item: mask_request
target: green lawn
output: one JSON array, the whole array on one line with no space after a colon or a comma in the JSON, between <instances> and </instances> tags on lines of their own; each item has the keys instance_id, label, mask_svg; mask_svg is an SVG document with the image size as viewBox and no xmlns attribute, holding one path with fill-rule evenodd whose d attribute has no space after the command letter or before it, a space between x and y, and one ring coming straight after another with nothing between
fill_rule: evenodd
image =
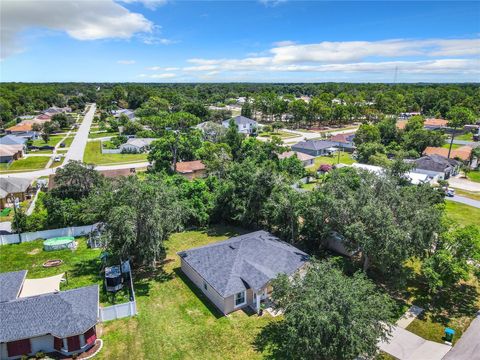
<instances>
[{"instance_id":1,"label":"green lawn","mask_svg":"<svg viewBox=\"0 0 480 360\"><path fill-rule=\"evenodd\" d=\"M142 280L134 273L136 293L139 313L137 317L104 323L102 338L104 342L104 347L97 357L101 359L235 359L259 359L263 356L254 348L253 341L263 326L273 320L268 314L260 318L255 315L248 315L241 310L223 317L209 301L181 272L177 251L225 239L238 234L238 230L233 228L215 228L212 233L193 231L175 234L167 241L167 258L163 274L150 274L151 280Z\"/></svg>"},{"instance_id":2,"label":"green lawn","mask_svg":"<svg viewBox=\"0 0 480 360\"><path fill-rule=\"evenodd\" d=\"M455 191L456 195L462 196L476 200L479 200L480 202L480 192L476 192L468 191L460 189L455 188Z\"/></svg>"},{"instance_id":3,"label":"green lawn","mask_svg":"<svg viewBox=\"0 0 480 360\"><path fill-rule=\"evenodd\" d=\"M468 176L468 180L476 182L480 182L480 171L478 170L474 171L470 171L467 176Z\"/></svg>"},{"instance_id":4,"label":"green lawn","mask_svg":"<svg viewBox=\"0 0 480 360\"><path fill-rule=\"evenodd\" d=\"M306 168L310 168L318 169L319 166L323 164L328 164L333 165L338 163L338 153L331 156L324 156L316 157L314 161L314 165ZM353 159L350 154L345 152L341 152L340 155L340 163L350 165L356 162L357 161Z\"/></svg>"},{"instance_id":5,"label":"green lawn","mask_svg":"<svg viewBox=\"0 0 480 360\"><path fill-rule=\"evenodd\" d=\"M454 137L458 140L473 141L473 133L469 133L471 132L460 135Z\"/></svg>"},{"instance_id":6,"label":"green lawn","mask_svg":"<svg viewBox=\"0 0 480 360\"><path fill-rule=\"evenodd\" d=\"M63 138L64 138L64 135L52 135L47 143L42 139L41 138L33 141L33 146L47 146L45 145L52 146L56 146L57 143Z\"/></svg>"},{"instance_id":7,"label":"green lawn","mask_svg":"<svg viewBox=\"0 0 480 360\"><path fill-rule=\"evenodd\" d=\"M97 133L98 132L93 133L89 133L89 135L88 137L93 139L95 138L99 138L111 136L117 136L120 134L117 132L113 132L103 131L105 132L101 132Z\"/></svg>"},{"instance_id":8,"label":"green lawn","mask_svg":"<svg viewBox=\"0 0 480 360\"><path fill-rule=\"evenodd\" d=\"M460 147L464 145L454 144L452 144L452 150L460 148ZM450 145L449 141L448 143L446 143L441 147L448 149L449 149Z\"/></svg>"},{"instance_id":9,"label":"green lawn","mask_svg":"<svg viewBox=\"0 0 480 360\"><path fill-rule=\"evenodd\" d=\"M463 204L452 201L446 200L446 212L447 216L462 225L467 225L472 224L480 226L480 208L477 208Z\"/></svg>"},{"instance_id":10,"label":"green lawn","mask_svg":"<svg viewBox=\"0 0 480 360\"><path fill-rule=\"evenodd\" d=\"M70 147L70 146L74 139L74 136L70 136L68 137L62 142L65 143L65 147Z\"/></svg>"},{"instance_id":11,"label":"green lawn","mask_svg":"<svg viewBox=\"0 0 480 360\"><path fill-rule=\"evenodd\" d=\"M279 138L284 139L296 137L299 135L283 131L278 131L274 132L262 132L258 135L262 137L267 137L267 138L275 136L281 137Z\"/></svg>"},{"instance_id":12,"label":"green lawn","mask_svg":"<svg viewBox=\"0 0 480 360\"><path fill-rule=\"evenodd\" d=\"M63 155L61 158L61 161L57 162L53 161L52 162L50 166L50 168L54 168L59 166L62 165L65 159L65 158Z\"/></svg>"},{"instance_id":13,"label":"green lawn","mask_svg":"<svg viewBox=\"0 0 480 360\"><path fill-rule=\"evenodd\" d=\"M85 150L83 162L87 163L99 165L115 164L124 163L131 163L147 161L147 154L101 154L101 141L93 141L92 142L88 142Z\"/></svg>"},{"instance_id":14,"label":"green lawn","mask_svg":"<svg viewBox=\"0 0 480 360\"><path fill-rule=\"evenodd\" d=\"M43 239L36 240L31 242L25 242L20 244L2 245L0 253L0 272L16 271L21 270L28 270L27 278L32 279L52 276L57 274L66 273L66 278L69 280L61 283L61 290L69 289L96 284L100 285L100 301L106 305L110 305L110 299L103 290L102 283L103 279L100 274L101 266L100 256L101 250L88 248L86 238L81 237L76 239L78 245L76 250L70 250L70 249L47 252L43 250ZM45 268L41 264L50 259L62 259L64 263L57 267ZM121 292L117 293L116 302L128 301L126 295L122 290Z\"/></svg>"},{"instance_id":15,"label":"green lawn","mask_svg":"<svg viewBox=\"0 0 480 360\"><path fill-rule=\"evenodd\" d=\"M24 158L14 161L8 169L2 168L1 169L0 173L5 173L19 171L36 170L43 169L46 165L50 157L48 156L31 156L33 157Z\"/></svg>"}]
</instances>

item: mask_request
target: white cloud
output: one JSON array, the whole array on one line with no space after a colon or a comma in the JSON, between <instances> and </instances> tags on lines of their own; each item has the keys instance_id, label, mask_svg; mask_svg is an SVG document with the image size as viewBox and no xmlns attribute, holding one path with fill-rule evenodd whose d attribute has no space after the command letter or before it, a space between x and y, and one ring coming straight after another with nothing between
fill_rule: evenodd
<instances>
[{"instance_id":1,"label":"white cloud","mask_svg":"<svg viewBox=\"0 0 480 360\"><path fill-rule=\"evenodd\" d=\"M166 38L164 38L152 35L141 35L140 37L143 43L147 44L148 45L169 45L173 44L178 43L178 41Z\"/></svg>"},{"instance_id":2,"label":"white cloud","mask_svg":"<svg viewBox=\"0 0 480 360\"><path fill-rule=\"evenodd\" d=\"M147 70L154 71L166 71L168 72L173 71L177 71L181 69L177 67L166 67L154 66L150 66L152 67L148 67L144 68Z\"/></svg>"},{"instance_id":3,"label":"white cloud","mask_svg":"<svg viewBox=\"0 0 480 360\"><path fill-rule=\"evenodd\" d=\"M284 3L288 0L259 0L260 3L267 7L274 7L282 3Z\"/></svg>"},{"instance_id":4,"label":"white cloud","mask_svg":"<svg viewBox=\"0 0 480 360\"><path fill-rule=\"evenodd\" d=\"M177 75L174 73L160 73L158 74L142 74L138 75L139 77L155 79L164 79L175 78Z\"/></svg>"},{"instance_id":5,"label":"white cloud","mask_svg":"<svg viewBox=\"0 0 480 360\"><path fill-rule=\"evenodd\" d=\"M279 47L287 46L291 46L296 44L296 42L288 40L284 40L286 41L282 41L274 42L273 45Z\"/></svg>"},{"instance_id":6,"label":"white cloud","mask_svg":"<svg viewBox=\"0 0 480 360\"><path fill-rule=\"evenodd\" d=\"M127 65L135 64L137 62L134 60L118 60L117 62L118 64Z\"/></svg>"},{"instance_id":7,"label":"white cloud","mask_svg":"<svg viewBox=\"0 0 480 360\"><path fill-rule=\"evenodd\" d=\"M121 2L128 3L134 3L136 2L141 3L147 8L151 10L154 10L160 6L165 5L167 2L167 0L121 0Z\"/></svg>"},{"instance_id":8,"label":"white cloud","mask_svg":"<svg viewBox=\"0 0 480 360\"><path fill-rule=\"evenodd\" d=\"M131 12L112 0L92 1L85 1L79 0L75 1L35 0L2 0L1 6L2 14L1 29L1 59L24 50L19 34L23 31L30 28L42 28L64 32L73 38L79 40L93 40L111 38L130 39L135 33L146 32L151 32L154 26L152 22L148 20L141 14Z\"/></svg>"}]
</instances>

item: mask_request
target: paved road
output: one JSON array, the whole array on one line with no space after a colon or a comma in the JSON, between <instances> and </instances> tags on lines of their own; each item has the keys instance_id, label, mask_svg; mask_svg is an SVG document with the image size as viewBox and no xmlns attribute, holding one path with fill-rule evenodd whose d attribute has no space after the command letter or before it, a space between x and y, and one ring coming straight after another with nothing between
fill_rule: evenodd
<instances>
[{"instance_id":1,"label":"paved road","mask_svg":"<svg viewBox=\"0 0 480 360\"><path fill-rule=\"evenodd\" d=\"M94 102L90 107L86 114L85 113L84 119L80 126L72 143L65 157L64 163L74 160L83 161L84 150L86 146L91 125L92 124L96 108L96 104Z\"/></svg>"},{"instance_id":2,"label":"paved road","mask_svg":"<svg viewBox=\"0 0 480 360\"><path fill-rule=\"evenodd\" d=\"M463 140L458 140L454 139L453 143L455 144L462 145L470 145L474 147L479 146L480 146L480 142L469 141ZM446 142L449 144L449 141Z\"/></svg>"},{"instance_id":3,"label":"paved road","mask_svg":"<svg viewBox=\"0 0 480 360\"><path fill-rule=\"evenodd\" d=\"M453 177L449 179L448 178L449 185L454 188L462 189L463 190L476 192L480 192L480 183L471 181L467 179L459 177Z\"/></svg>"},{"instance_id":4,"label":"paved road","mask_svg":"<svg viewBox=\"0 0 480 360\"><path fill-rule=\"evenodd\" d=\"M465 197L456 195L453 197L446 197L447 200L453 201L465 204L473 207L480 208L480 201Z\"/></svg>"},{"instance_id":5,"label":"paved road","mask_svg":"<svg viewBox=\"0 0 480 360\"><path fill-rule=\"evenodd\" d=\"M285 129L281 129L281 131L297 135L296 137L287 138L283 139L283 143L291 145L303 141L306 139L308 140L313 139L317 139L323 134L318 132L305 132L294 130ZM333 135L356 132L356 128L352 129L342 130L332 131L327 134ZM261 140L270 140L266 138L257 137Z\"/></svg>"}]
</instances>

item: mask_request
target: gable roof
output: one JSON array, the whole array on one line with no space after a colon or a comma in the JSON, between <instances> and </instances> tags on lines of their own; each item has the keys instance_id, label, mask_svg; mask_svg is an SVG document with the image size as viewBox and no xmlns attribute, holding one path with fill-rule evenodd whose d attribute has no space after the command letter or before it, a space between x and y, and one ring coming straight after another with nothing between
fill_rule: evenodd
<instances>
[{"instance_id":1,"label":"gable roof","mask_svg":"<svg viewBox=\"0 0 480 360\"><path fill-rule=\"evenodd\" d=\"M233 118L232 118L237 125L245 125L249 124L256 125L257 123L256 121L246 117L240 115ZM227 119L229 120L224 120L223 123L229 123L231 119Z\"/></svg>"},{"instance_id":2,"label":"gable roof","mask_svg":"<svg viewBox=\"0 0 480 360\"><path fill-rule=\"evenodd\" d=\"M25 144L27 140L25 138L16 136L10 134L0 138L0 144L3 145L21 145Z\"/></svg>"},{"instance_id":3,"label":"gable roof","mask_svg":"<svg viewBox=\"0 0 480 360\"><path fill-rule=\"evenodd\" d=\"M208 245L179 252L178 255L189 265L224 298L250 288L257 290L281 273L292 274L308 261L308 255L265 231L257 231L251 233L234 237L227 240Z\"/></svg>"},{"instance_id":4,"label":"gable roof","mask_svg":"<svg viewBox=\"0 0 480 360\"><path fill-rule=\"evenodd\" d=\"M354 137L355 137L355 133L346 133L342 134L337 134L330 137L329 141L343 143L350 143L352 142Z\"/></svg>"},{"instance_id":5,"label":"gable roof","mask_svg":"<svg viewBox=\"0 0 480 360\"><path fill-rule=\"evenodd\" d=\"M304 153L291 151L286 151L278 156L279 159L284 159L289 158L293 156L296 156L301 162L310 160L315 159L315 157Z\"/></svg>"},{"instance_id":6,"label":"gable roof","mask_svg":"<svg viewBox=\"0 0 480 360\"><path fill-rule=\"evenodd\" d=\"M9 145L0 144L0 156L12 156L16 154L17 153L22 151L24 147L21 144Z\"/></svg>"},{"instance_id":7,"label":"gable roof","mask_svg":"<svg viewBox=\"0 0 480 360\"><path fill-rule=\"evenodd\" d=\"M99 291L98 284L75 289L53 293L17 299L0 303L0 342L7 342L49 334L61 338L78 335L93 327L97 323L99 306L98 301Z\"/></svg>"},{"instance_id":8,"label":"gable roof","mask_svg":"<svg viewBox=\"0 0 480 360\"><path fill-rule=\"evenodd\" d=\"M448 169L459 165L460 163L453 159L449 159L443 156L435 154L427 155L420 158L415 161L415 167L419 169L438 172L443 172Z\"/></svg>"},{"instance_id":9,"label":"gable roof","mask_svg":"<svg viewBox=\"0 0 480 360\"><path fill-rule=\"evenodd\" d=\"M448 120L443 119L431 118L429 119L425 119L424 124L424 126L435 127L446 127L448 123Z\"/></svg>"},{"instance_id":10,"label":"gable roof","mask_svg":"<svg viewBox=\"0 0 480 360\"><path fill-rule=\"evenodd\" d=\"M6 129L8 131L15 132L19 132L32 131L32 126L33 122L29 122L23 121L18 124L13 126Z\"/></svg>"},{"instance_id":11,"label":"gable roof","mask_svg":"<svg viewBox=\"0 0 480 360\"><path fill-rule=\"evenodd\" d=\"M458 158L464 161L465 161L469 160L472 152L472 148L469 146L463 146L456 149L452 149L450 156L452 158ZM448 157L448 150L447 148L437 147L427 147L424 151L423 155L434 155L432 154L440 155L444 157Z\"/></svg>"},{"instance_id":12,"label":"gable roof","mask_svg":"<svg viewBox=\"0 0 480 360\"><path fill-rule=\"evenodd\" d=\"M337 143L331 141L321 140L307 140L298 143L292 146L292 150L294 148L309 150L315 150L315 151L337 146Z\"/></svg>"},{"instance_id":13,"label":"gable roof","mask_svg":"<svg viewBox=\"0 0 480 360\"><path fill-rule=\"evenodd\" d=\"M27 272L25 269L20 271L10 272L4 273L0 273L0 303L3 302L14 300L18 297L19 294L26 276Z\"/></svg>"},{"instance_id":14,"label":"gable roof","mask_svg":"<svg viewBox=\"0 0 480 360\"><path fill-rule=\"evenodd\" d=\"M25 192L33 181L32 179L16 177L5 177L0 179L0 193L6 193L5 196L0 196L0 199L4 197L9 194L12 193Z\"/></svg>"},{"instance_id":15,"label":"gable roof","mask_svg":"<svg viewBox=\"0 0 480 360\"><path fill-rule=\"evenodd\" d=\"M129 138L125 144L140 148L142 148L150 145L153 141L158 140L154 138Z\"/></svg>"},{"instance_id":16,"label":"gable roof","mask_svg":"<svg viewBox=\"0 0 480 360\"><path fill-rule=\"evenodd\" d=\"M205 166L201 160L194 160L196 161L178 162L177 161L176 167L176 171L180 173L191 173L195 171L204 170Z\"/></svg>"}]
</instances>

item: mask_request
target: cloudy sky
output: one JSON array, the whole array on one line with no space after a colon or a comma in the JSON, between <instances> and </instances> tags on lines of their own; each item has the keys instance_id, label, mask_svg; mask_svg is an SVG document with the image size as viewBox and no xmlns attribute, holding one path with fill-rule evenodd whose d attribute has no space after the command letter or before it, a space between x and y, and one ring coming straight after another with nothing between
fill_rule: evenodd
<instances>
[{"instance_id":1,"label":"cloudy sky","mask_svg":"<svg viewBox=\"0 0 480 360\"><path fill-rule=\"evenodd\" d=\"M312 82L335 81L360 82L393 82L396 76L397 82L480 82L480 2L442 1L370 1L311 1L307 2L290 0L224 1L137 0L2 0L0 4L1 48L0 81L26 81L197 82Z\"/></svg>"}]
</instances>

